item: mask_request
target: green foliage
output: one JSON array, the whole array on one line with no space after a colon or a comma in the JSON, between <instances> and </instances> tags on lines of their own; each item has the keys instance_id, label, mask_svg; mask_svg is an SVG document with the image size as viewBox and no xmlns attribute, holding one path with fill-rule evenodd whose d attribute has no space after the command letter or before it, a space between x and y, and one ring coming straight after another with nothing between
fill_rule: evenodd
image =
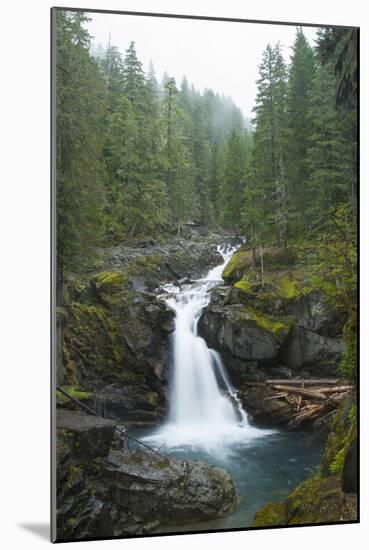
<instances>
[{"instance_id":1,"label":"green foliage","mask_svg":"<svg viewBox=\"0 0 369 550\"><path fill-rule=\"evenodd\" d=\"M322 291L329 306L345 321L344 332L345 350L341 365L342 375L356 381L357 371L357 359L356 355L357 343L357 270L356 222L356 213L349 204L345 203L329 210L324 226L326 231L322 232L317 244L317 263L312 280L314 285Z\"/></svg>"},{"instance_id":2,"label":"green foliage","mask_svg":"<svg viewBox=\"0 0 369 550\"><path fill-rule=\"evenodd\" d=\"M225 226L236 227L241 225L241 221L242 201L245 183L245 174L248 150L248 142L247 138L243 133L233 130L227 144L224 155L222 170L220 196L222 207L221 221Z\"/></svg>"},{"instance_id":3,"label":"green foliage","mask_svg":"<svg viewBox=\"0 0 369 550\"><path fill-rule=\"evenodd\" d=\"M310 200L309 189L306 184L309 174L306 158L309 142L309 137L312 131L312 124L309 112L311 103L310 94L316 69L316 64L313 50L310 46L301 28L298 28L292 54L288 85L288 138L289 142L287 164L287 172L291 187L291 192L294 208L299 217L293 217L298 226L303 221L305 230L308 225L308 218L306 214L306 207Z\"/></svg>"},{"instance_id":4,"label":"green foliage","mask_svg":"<svg viewBox=\"0 0 369 550\"><path fill-rule=\"evenodd\" d=\"M57 199L57 234L58 240L57 253L58 269L78 271L84 268L94 257L103 234L102 213L104 204L102 150L101 138L106 107L106 85L97 64L89 55L90 37L82 25L89 19L82 13L73 13L57 10L56 56L57 90L56 103L57 114L56 125L56 177Z\"/></svg>"},{"instance_id":5,"label":"green foliage","mask_svg":"<svg viewBox=\"0 0 369 550\"><path fill-rule=\"evenodd\" d=\"M288 236L288 209L289 183L286 177L287 131L287 70L281 52L279 43L273 49L269 44L263 54L262 62L259 68L258 92L254 109L256 126L254 135L252 161L246 177L245 196L243 211L244 226L251 232L251 244L256 247L260 245L274 233L278 247L282 238L287 248Z\"/></svg>"}]
</instances>

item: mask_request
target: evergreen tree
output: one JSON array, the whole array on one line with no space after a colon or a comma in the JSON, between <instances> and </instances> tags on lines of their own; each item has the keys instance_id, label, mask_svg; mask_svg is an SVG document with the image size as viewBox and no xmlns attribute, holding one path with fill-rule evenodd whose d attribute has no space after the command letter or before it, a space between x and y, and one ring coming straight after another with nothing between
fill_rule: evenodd
<instances>
[{"instance_id":1,"label":"evergreen tree","mask_svg":"<svg viewBox=\"0 0 369 550\"><path fill-rule=\"evenodd\" d=\"M247 143L243 134L235 130L233 130L228 141L224 155L223 161L221 186L220 193L220 198L222 206L221 215L221 221L225 226L234 227L238 227L241 225L242 201L244 193L245 180L247 156Z\"/></svg>"},{"instance_id":2,"label":"evergreen tree","mask_svg":"<svg viewBox=\"0 0 369 550\"><path fill-rule=\"evenodd\" d=\"M311 198L308 205L310 217L315 220L323 215L327 222L328 210L334 205L347 200L350 194L350 179L345 168L350 165L349 153L342 128L340 113L336 110L334 101L335 87L334 68L332 64L326 64L318 67L310 95L309 115L312 131L309 137L306 163L309 174L308 182Z\"/></svg>"},{"instance_id":3,"label":"evergreen tree","mask_svg":"<svg viewBox=\"0 0 369 550\"><path fill-rule=\"evenodd\" d=\"M298 28L294 44L289 75L288 92L289 140L287 173L291 183L291 187L295 209L294 216L296 221L302 220L305 230L309 224L306 208L309 198L307 182L309 175L306 159L310 136L312 131L312 121L308 114L310 109L309 99L316 68L313 50L310 46L301 28Z\"/></svg>"},{"instance_id":4,"label":"evergreen tree","mask_svg":"<svg viewBox=\"0 0 369 550\"><path fill-rule=\"evenodd\" d=\"M109 43L106 52L99 60L100 65L105 75L108 88L108 110L113 113L116 109L116 104L123 91L123 62L121 54L116 47L111 45L109 38Z\"/></svg>"},{"instance_id":5,"label":"evergreen tree","mask_svg":"<svg viewBox=\"0 0 369 550\"><path fill-rule=\"evenodd\" d=\"M103 235L102 213L105 200L103 184L102 142L103 124L106 111L107 90L97 63L90 55L90 37L83 25L89 19L82 13L70 13L58 9L57 14L56 70L57 74L56 101L57 116L56 125L56 156L57 226L57 260L59 281L64 270L76 271L91 263L101 242Z\"/></svg>"},{"instance_id":6,"label":"evergreen tree","mask_svg":"<svg viewBox=\"0 0 369 550\"><path fill-rule=\"evenodd\" d=\"M166 161L166 173L165 177L167 185L172 220L180 229L180 224L188 218L197 218L198 214L198 199L194 184L194 174L191 165L191 158L185 134L185 124L186 116L180 105L180 93L178 89L174 78L168 78L164 86L164 98L163 103L164 115L164 123L166 134L165 139Z\"/></svg>"},{"instance_id":7,"label":"evergreen tree","mask_svg":"<svg viewBox=\"0 0 369 550\"><path fill-rule=\"evenodd\" d=\"M131 43L123 63L123 94L119 95L117 111L110 117L109 135L108 139L109 147L110 163L117 185L116 201L113 209L119 226L125 230L118 232L118 236L127 235L132 238L135 234L155 233L160 226L165 226L167 219L167 196L165 183L162 177L163 167L163 153L160 137L160 127L156 93L152 86L152 82L146 80L134 47L134 43ZM117 228L116 223L112 227Z\"/></svg>"},{"instance_id":8,"label":"evergreen tree","mask_svg":"<svg viewBox=\"0 0 369 550\"><path fill-rule=\"evenodd\" d=\"M286 133L287 117L287 71L278 43L273 49L269 44L263 54L262 62L259 68L258 92L254 109L255 115L254 121L256 125L254 137L253 163L255 176L258 186L262 189L265 200L258 205L264 209L263 219L268 218L274 230L277 246L280 246L282 237L287 250L288 230L288 219L289 187L285 169L286 163L287 139ZM244 217L247 209L245 206L244 211ZM256 208L249 204L252 209Z\"/></svg>"}]
</instances>

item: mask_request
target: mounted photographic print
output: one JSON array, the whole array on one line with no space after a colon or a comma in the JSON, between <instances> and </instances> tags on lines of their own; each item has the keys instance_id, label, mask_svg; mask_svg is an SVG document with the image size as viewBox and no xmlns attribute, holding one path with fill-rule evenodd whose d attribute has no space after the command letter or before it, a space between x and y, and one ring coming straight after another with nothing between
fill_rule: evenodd
<instances>
[{"instance_id":1,"label":"mounted photographic print","mask_svg":"<svg viewBox=\"0 0 369 550\"><path fill-rule=\"evenodd\" d=\"M235 19L52 8L52 538L55 542L358 522L357 398L358 394L357 346L358 28L259 22Z\"/></svg>"}]
</instances>

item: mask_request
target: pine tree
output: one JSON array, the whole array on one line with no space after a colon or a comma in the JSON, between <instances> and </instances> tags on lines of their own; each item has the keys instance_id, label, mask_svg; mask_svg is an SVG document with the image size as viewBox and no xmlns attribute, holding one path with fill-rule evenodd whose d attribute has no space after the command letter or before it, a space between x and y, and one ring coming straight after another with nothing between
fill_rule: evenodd
<instances>
[{"instance_id":1,"label":"pine tree","mask_svg":"<svg viewBox=\"0 0 369 550\"><path fill-rule=\"evenodd\" d=\"M105 201L103 182L102 143L103 127L106 110L107 92L105 83L97 63L90 55L90 37L83 24L89 19L82 13L69 13L58 9L56 25L56 53L57 91L56 104L57 113L56 128L56 183L57 205L57 260L59 281L65 271L79 271L92 262L103 237L103 208Z\"/></svg>"},{"instance_id":2,"label":"pine tree","mask_svg":"<svg viewBox=\"0 0 369 550\"><path fill-rule=\"evenodd\" d=\"M335 108L334 98L335 94L335 87L334 68L332 64L326 64L318 67L310 95L309 117L311 124L312 131L309 137L307 156L306 162L309 174L308 184L311 195L309 203L309 214L314 220L324 215L326 222L329 209L334 205L348 200L350 193L349 177L345 168L351 164L348 155L348 149L342 129L340 114Z\"/></svg>"},{"instance_id":3,"label":"pine tree","mask_svg":"<svg viewBox=\"0 0 369 550\"><path fill-rule=\"evenodd\" d=\"M244 191L247 156L247 144L244 135L236 130L233 130L227 144L223 159L222 176L220 193L221 207L221 220L223 225L231 227L239 227L241 224L242 202Z\"/></svg>"},{"instance_id":4,"label":"pine tree","mask_svg":"<svg viewBox=\"0 0 369 550\"><path fill-rule=\"evenodd\" d=\"M191 216L192 220L198 216L198 199L194 184L194 173L191 164L191 154L187 142L188 136L185 135L186 121L186 116L180 105L180 93L176 85L175 78L168 78L164 86L163 114L165 133L166 166L165 177L168 191L170 208L172 220L177 226L179 232L181 223Z\"/></svg>"},{"instance_id":5,"label":"pine tree","mask_svg":"<svg viewBox=\"0 0 369 550\"><path fill-rule=\"evenodd\" d=\"M263 54L262 62L259 68L260 77L257 82L258 90L256 101L254 121L256 125L254 137L253 162L254 168L254 176L258 185L263 191L264 201L258 201L259 207L264 209L263 219L269 221L269 225L275 235L277 246L280 246L282 237L286 251L288 246L289 200L289 185L285 170L287 142L286 130L287 114L287 70L281 53L279 43L273 49L269 44ZM262 217L253 215L254 220ZM244 207L244 217L248 208ZM252 209L256 207L249 204Z\"/></svg>"},{"instance_id":6,"label":"pine tree","mask_svg":"<svg viewBox=\"0 0 369 550\"><path fill-rule=\"evenodd\" d=\"M110 112L114 112L116 108L116 104L123 91L123 62L121 54L116 47L110 44L110 38L106 52L99 61L107 82L108 90L108 109Z\"/></svg>"},{"instance_id":7,"label":"pine tree","mask_svg":"<svg viewBox=\"0 0 369 550\"><path fill-rule=\"evenodd\" d=\"M309 175L306 159L310 136L312 131L312 121L308 114L310 109L309 99L316 68L313 50L310 46L301 28L298 28L294 44L289 75L288 90L289 144L287 172L291 183L291 188L295 210L294 214L296 221L302 220L305 230L309 225L306 209L309 199L307 182Z\"/></svg>"}]
</instances>

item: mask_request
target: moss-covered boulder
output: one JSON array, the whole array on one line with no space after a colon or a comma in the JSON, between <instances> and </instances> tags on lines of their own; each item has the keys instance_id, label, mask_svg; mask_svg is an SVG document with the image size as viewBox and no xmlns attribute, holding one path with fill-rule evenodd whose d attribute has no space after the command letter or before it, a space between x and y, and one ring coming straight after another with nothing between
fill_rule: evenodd
<instances>
[{"instance_id":1,"label":"moss-covered boulder","mask_svg":"<svg viewBox=\"0 0 369 550\"><path fill-rule=\"evenodd\" d=\"M232 284L238 281L247 273L253 269L253 255L252 250L248 245L244 245L235 252L224 269L222 276L225 281L229 284ZM263 249L263 268L266 270L274 270L283 269L294 264L296 258L295 250L290 247L288 257L287 256L283 248L273 247L267 247ZM260 271L261 265L261 260L260 249L255 249L256 268Z\"/></svg>"},{"instance_id":2,"label":"moss-covered boulder","mask_svg":"<svg viewBox=\"0 0 369 550\"><path fill-rule=\"evenodd\" d=\"M199 332L211 346L218 350L227 352L238 358L248 361L271 361L276 358L280 347L290 332L293 323L288 319L280 319L263 313L259 310L243 305L236 305L220 307L209 305L203 312L199 322Z\"/></svg>"},{"instance_id":3,"label":"moss-covered boulder","mask_svg":"<svg viewBox=\"0 0 369 550\"><path fill-rule=\"evenodd\" d=\"M290 494L284 503L269 503L256 513L252 527L272 526L295 525L329 523L335 522L354 521L356 518L356 508L354 499L347 499L341 489L338 476L332 476L328 478L321 478L317 476L300 484L295 491Z\"/></svg>"}]
</instances>

